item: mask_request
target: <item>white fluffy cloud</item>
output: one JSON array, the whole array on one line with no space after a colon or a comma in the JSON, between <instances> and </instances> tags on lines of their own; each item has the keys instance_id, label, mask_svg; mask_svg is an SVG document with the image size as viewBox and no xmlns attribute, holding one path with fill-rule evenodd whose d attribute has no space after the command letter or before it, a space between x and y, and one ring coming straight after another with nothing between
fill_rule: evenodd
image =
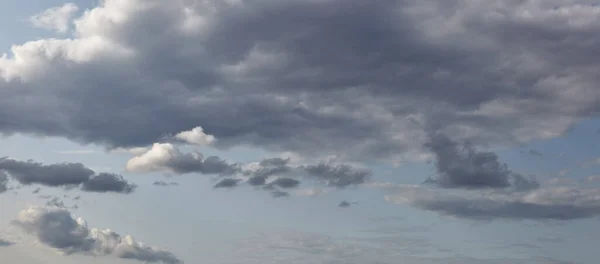
<instances>
[{"instance_id":1,"label":"white fluffy cloud","mask_svg":"<svg viewBox=\"0 0 600 264\"><path fill-rule=\"evenodd\" d=\"M74 3L66 3L61 6L57 7L53 7L31 17L30 20L33 26L45 29L52 30L56 31L60 33L67 33L72 23L72 19L75 14L79 9Z\"/></svg>"},{"instance_id":2,"label":"white fluffy cloud","mask_svg":"<svg viewBox=\"0 0 600 264\"><path fill-rule=\"evenodd\" d=\"M14 223L28 233L35 235L40 242L46 245L59 250L67 254L80 253L87 253L99 256L111 255L119 258L132 259L150 263L160 262L168 264L183 263L173 253L153 247L150 247L134 240L133 237L128 235L123 237L117 233L109 229L105 229L89 228L85 220L81 218L74 218L69 211L63 208L53 208L31 207L31 208L21 211Z\"/></svg>"},{"instance_id":3,"label":"white fluffy cloud","mask_svg":"<svg viewBox=\"0 0 600 264\"><path fill-rule=\"evenodd\" d=\"M202 145L210 145L216 140L214 136L205 134L202 128L203 127L196 127L192 129L192 130L180 132L174 136L175 138L186 142L191 144Z\"/></svg>"},{"instance_id":4,"label":"white fluffy cloud","mask_svg":"<svg viewBox=\"0 0 600 264\"><path fill-rule=\"evenodd\" d=\"M145 172L169 172L178 174L191 173L215 174L228 175L236 173L239 169L237 165L228 163L215 156L211 156L204 158L203 154L199 152L183 153L175 146L169 143L155 143L150 150L138 156L133 157L127 162L126 167L127 171L140 173Z\"/></svg>"}]
</instances>

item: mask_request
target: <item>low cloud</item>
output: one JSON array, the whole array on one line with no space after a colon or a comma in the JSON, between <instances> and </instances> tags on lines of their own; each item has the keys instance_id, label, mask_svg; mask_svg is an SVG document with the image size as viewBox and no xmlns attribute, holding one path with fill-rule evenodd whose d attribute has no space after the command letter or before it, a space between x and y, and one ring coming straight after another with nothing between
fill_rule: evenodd
<instances>
[{"instance_id":1,"label":"low cloud","mask_svg":"<svg viewBox=\"0 0 600 264\"><path fill-rule=\"evenodd\" d=\"M452 140L446 135L439 133L431 135L430 140L425 146L435 155L437 176L427 180L428 183L433 183L444 188L462 188L471 189L494 188L505 188L512 187L517 190L521 191L539 188L539 184L535 178L527 177L509 170L507 165L500 162L497 155L493 152L479 151L474 148L470 143L466 142L462 145Z\"/></svg>"},{"instance_id":2,"label":"low cloud","mask_svg":"<svg viewBox=\"0 0 600 264\"><path fill-rule=\"evenodd\" d=\"M288 197L290 196L288 192L282 191L274 191L270 193L273 198L277 198Z\"/></svg>"},{"instance_id":3,"label":"low cloud","mask_svg":"<svg viewBox=\"0 0 600 264\"><path fill-rule=\"evenodd\" d=\"M293 188L294 188L301 184L300 183L299 181L294 179L288 178L277 178L272 182L267 185L272 186L274 186L286 189Z\"/></svg>"},{"instance_id":4,"label":"low cloud","mask_svg":"<svg viewBox=\"0 0 600 264\"><path fill-rule=\"evenodd\" d=\"M149 247L139 242L137 242L129 235L123 237L117 233L109 229L102 230L95 228L89 228L86 222L81 218L74 218L68 210L60 208L49 208L33 207L26 210L21 211L17 218L13 223L21 228L26 232L37 237L40 242L67 254L82 253L91 254L95 256L115 256L119 258L136 260L149 263L161 263L170 264L183 263L173 253L153 247Z\"/></svg>"},{"instance_id":5,"label":"low cloud","mask_svg":"<svg viewBox=\"0 0 600 264\"><path fill-rule=\"evenodd\" d=\"M346 164L336 164L332 162L323 162L315 164L292 165L289 158L281 158L277 157L264 159L257 164L254 168L245 170L244 169L243 174L249 177L249 183L254 186L264 185L269 177L273 176L302 177L308 180L312 180L330 187L343 188L353 185L359 185L364 183L370 178L371 174L370 170L356 168Z\"/></svg>"},{"instance_id":6,"label":"low cloud","mask_svg":"<svg viewBox=\"0 0 600 264\"><path fill-rule=\"evenodd\" d=\"M226 178L222 180L215 185L214 188L231 188L236 187L241 180L240 179Z\"/></svg>"},{"instance_id":7,"label":"low cloud","mask_svg":"<svg viewBox=\"0 0 600 264\"><path fill-rule=\"evenodd\" d=\"M555 188L542 188L527 192L508 193L504 192L480 192L476 193L452 192L445 190L428 189L420 186L397 186L389 189L394 190L392 194L386 196L386 200L393 203L409 205L421 209L459 218L478 220L492 220L496 219L517 220L566 220L590 218L600 216L600 189L583 189L567 187Z\"/></svg>"},{"instance_id":8,"label":"low cloud","mask_svg":"<svg viewBox=\"0 0 600 264\"><path fill-rule=\"evenodd\" d=\"M38 184L51 187L66 187L70 188L80 186L82 191L93 192L112 192L128 194L135 190L136 185L125 180L121 175L109 173L101 173L97 174L92 170L79 163L62 163L46 165L32 161L21 161L10 159L5 157L0 159L0 175L6 175L6 171L10 177L23 185L29 185ZM35 193L39 192L39 188L33 191Z\"/></svg>"},{"instance_id":9,"label":"low cloud","mask_svg":"<svg viewBox=\"0 0 600 264\"><path fill-rule=\"evenodd\" d=\"M110 173L100 173L82 184L81 189L85 191L92 192L111 192L122 193L127 194L133 192L138 186L125 180L121 175Z\"/></svg>"},{"instance_id":10,"label":"low cloud","mask_svg":"<svg viewBox=\"0 0 600 264\"><path fill-rule=\"evenodd\" d=\"M86 167L80 163L64 163L45 165L30 160L28 161L18 161L5 157L0 159L0 170L4 170L10 174L11 178L24 185L37 184L54 187L65 186L75 186L87 181L94 175L94 171Z\"/></svg>"}]
</instances>

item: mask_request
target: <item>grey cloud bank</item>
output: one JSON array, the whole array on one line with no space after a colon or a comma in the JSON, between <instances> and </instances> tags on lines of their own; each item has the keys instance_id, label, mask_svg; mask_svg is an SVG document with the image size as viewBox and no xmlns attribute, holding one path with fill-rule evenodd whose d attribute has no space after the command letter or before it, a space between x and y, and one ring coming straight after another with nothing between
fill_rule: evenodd
<instances>
[{"instance_id":1,"label":"grey cloud bank","mask_svg":"<svg viewBox=\"0 0 600 264\"><path fill-rule=\"evenodd\" d=\"M422 159L422 145L427 139L427 131L435 130L470 140L474 143L507 144L559 136L576 122L600 109L600 90L596 89L598 62L591 57L600 43L597 6L590 1L497 1L471 5L469 0L399 1L374 0L290 1L256 0L236 3L227 1L105 1L74 19L72 39L43 39L14 46L10 53L0 59L0 132L7 134L19 132L64 137L81 142L93 142L112 147L144 146L158 141L163 135L191 131L178 137L186 142L211 143L216 147L253 146L274 151L292 151L305 156L343 154L345 158L364 161ZM52 27L62 31L63 21L52 20ZM15 102L14 97L26 98L36 104ZM199 132L214 135L218 140L203 137ZM193 132L199 124L205 130Z\"/></svg>"},{"instance_id":2,"label":"grey cloud bank","mask_svg":"<svg viewBox=\"0 0 600 264\"><path fill-rule=\"evenodd\" d=\"M495 220L499 219L512 220L571 220L589 218L600 216L600 189L582 189L566 187L554 188L541 188L530 192L502 193L487 192L481 193L452 193L424 188L420 186L397 186L391 188L394 192L386 197L386 200L393 203L409 205L421 209L459 218L477 220Z\"/></svg>"}]
</instances>

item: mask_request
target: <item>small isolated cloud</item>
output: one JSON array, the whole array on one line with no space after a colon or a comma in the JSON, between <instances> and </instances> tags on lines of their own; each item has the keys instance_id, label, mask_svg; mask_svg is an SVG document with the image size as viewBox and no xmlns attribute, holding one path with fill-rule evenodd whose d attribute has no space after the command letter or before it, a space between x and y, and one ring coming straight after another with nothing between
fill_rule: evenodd
<instances>
[{"instance_id":1,"label":"small isolated cloud","mask_svg":"<svg viewBox=\"0 0 600 264\"><path fill-rule=\"evenodd\" d=\"M277 198L288 197L290 196L288 192L282 191L274 191L270 193L273 198Z\"/></svg>"},{"instance_id":2,"label":"small isolated cloud","mask_svg":"<svg viewBox=\"0 0 600 264\"><path fill-rule=\"evenodd\" d=\"M85 191L92 192L111 192L122 193L127 194L133 192L138 186L125 180L121 175L110 173L100 173L82 184L81 189Z\"/></svg>"},{"instance_id":3,"label":"small isolated cloud","mask_svg":"<svg viewBox=\"0 0 600 264\"><path fill-rule=\"evenodd\" d=\"M542 154L541 152L534 149L530 149L528 152L529 155L534 156L541 157L543 156L543 152Z\"/></svg>"},{"instance_id":4,"label":"small isolated cloud","mask_svg":"<svg viewBox=\"0 0 600 264\"><path fill-rule=\"evenodd\" d=\"M152 183L155 186L173 186L180 185L176 182L170 182L160 181L156 181Z\"/></svg>"},{"instance_id":5,"label":"small isolated cloud","mask_svg":"<svg viewBox=\"0 0 600 264\"><path fill-rule=\"evenodd\" d=\"M30 21L33 26L44 29L51 30L55 31L59 33L67 33L70 27L71 20L74 15L79 9L74 3L65 3L64 5L57 7L53 7L31 17L30 16Z\"/></svg>"},{"instance_id":6,"label":"small isolated cloud","mask_svg":"<svg viewBox=\"0 0 600 264\"><path fill-rule=\"evenodd\" d=\"M346 207L350 207L351 205L352 204L346 201L343 201L339 203L338 206L339 207L345 208Z\"/></svg>"},{"instance_id":7,"label":"small isolated cloud","mask_svg":"<svg viewBox=\"0 0 600 264\"><path fill-rule=\"evenodd\" d=\"M183 153L176 147L169 143L155 143L150 150L129 160L126 165L126 170L130 172L142 173L147 172L165 172L178 174L195 173L209 174L230 175L239 171L239 166L236 164L231 164L215 156L211 156L204 158L203 154L199 152L187 153Z\"/></svg>"},{"instance_id":8,"label":"small isolated cloud","mask_svg":"<svg viewBox=\"0 0 600 264\"><path fill-rule=\"evenodd\" d=\"M293 192L294 196L309 197L314 197L322 195L327 193L328 191L327 189L315 188L305 188L307 189L303 189L297 190Z\"/></svg>"},{"instance_id":9,"label":"small isolated cloud","mask_svg":"<svg viewBox=\"0 0 600 264\"><path fill-rule=\"evenodd\" d=\"M236 187L241 180L240 179L226 178L217 183L214 187L215 188L231 188Z\"/></svg>"},{"instance_id":10,"label":"small isolated cloud","mask_svg":"<svg viewBox=\"0 0 600 264\"><path fill-rule=\"evenodd\" d=\"M214 136L205 134L203 128L199 126L188 131L184 131L179 133L174 136L175 139L181 140L191 144L200 145L205 146L203 145L208 145L212 144L216 140Z\"/></svg>"},{"instance_id":11,"label":"small isolated cloud","mask_svg":"<svg viewBox=\"0 0 600 264\"><path fill-rule=\"evenodd\" d=\"M420 186L396 186L394 193L385 197L387 201L398 204L406 204L421 209L459 218L478 220L492 220L496 219L519 220L527 219L534 220L567 220L589 218L600 216L600 189L581 189L568 187L536 189L530 192L500 193L489 192L467 193L428 189Z\"/></svg>"},{"instance_id":12,"label":"small isolated cloud","mask_svg":"<svg viewBox=\"0 0 600 264\"><path fill-rule=\"evenodd\" d=\"M92 170L79 163L62 163L46 165L32 161L20 161L6 158L0 158L0 170L2 173L7 172L11 178L24 185L38 184L51 187L74 187L81 186L81 190L89 192L103 192L132 193L136 187L135 184L127 182L121 175L108 173L101 173L97 174ZM36 193L40 191L37 189L32 192Z\"/></svg>"},{"instance_id":13,"label":"small isolated cloud","mask_svg":"<svg viewBox=\"0 0 600 264\"><path fill-rule=\"evenodd\" d=\"M48 246L56 249L66 254L83 253L90 254L96 256L114 256L119 258L137 260L142 262L171 264L184 263L171 252L148 246L136 241L129 235L123 237L117 233L109 229L104 230L95 228L89 228L86 222L81 218L74 218L69 211L63 208L52 208L32 207L28 209L21 211L17 218L13 223L21 228L26 232L37 237L40 242Z\"/></svg>"},{"instance_id":14,"label":"small isolated cloud","mask_svg":"<svg viewBox=\"0 0 600 264\"><path fill-rule=\"evenodd\" d=\"M507 165L500 163L497 155L493 152L477 151L472 145L467 142L461 145L453 141L445 135L440 133L431 135L430 140L425 146L435 155L437 176L427 180L427 182L436 184L441 187L448 188L462 188L471 189L494 188L503 188L512 187L518 190L531 190L539 187L539 183L533 178L529 178L509 170Z\"/></svg>"}]
</instances>

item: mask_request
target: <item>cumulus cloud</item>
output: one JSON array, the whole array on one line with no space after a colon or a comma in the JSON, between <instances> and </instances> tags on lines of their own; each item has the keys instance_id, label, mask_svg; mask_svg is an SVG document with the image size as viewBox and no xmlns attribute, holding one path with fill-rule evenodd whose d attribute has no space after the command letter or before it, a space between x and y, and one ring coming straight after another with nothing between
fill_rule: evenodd
<instances>
[{"instance_id":1,"label":"cumulus cloud","mask_svg":"<svg viewBox=\"0 0 600 264\"><path fill-rule=\"evenodd\" d=\"M100 173L82 184L81 189L85 191L92 192L112 192L123 193L127 194L133 192L137 187L137 185L130 183L121 176L121 175L109 173Z\"/></svg>"},{"instance_id":2,"label":"cumulus cloud","mask_svg":"<svg viewBox=\"0 0 600 264\"><path fill-rule=\"evenodd\" d=\"M205 134L203 128L201 127L196 127L192 129L192 130L180 132L173 137L176 139L181 140L191 144L202 145L210 145L216 140L214 136Z\"/></svg>"},{"instance_id":3,"label":"cumulus cloud","mask_svg":"<svg viewBox=\"0 0 600 264\"><path fill-rule=\"evenodd\" d=\"M8 172L11 178L24 185L38 184L53 187L74 187L81 186L81 190L91 192L106 192L129 193L133 192L136 187L136 185L125 180L121 175L108 173L101 173L97 174L92 170L79 163L62 163L46 165L32 161L21 161L10 159L5 157L0 159L0 171L3 173ZM33 193L40 192L38 187Z\"/></svg>"},{"instance_id":4,"label":"cumulus cloud","mask_svg":"<svg viewBox=\"0 0 600 264\"><path fill-rule=\"evenodd\" d=\"M206 132L216 137L215 147L254 146L273 151L291 151L309 157L343 153L344 158L368 161L419 159L423 154L422 144L428 139L425 130L433 129L477 143L509 144L559 136L581 119L600 110L600 91L596 88L598 62L588 55L594 54L600 42L597 32L600 7L588 1L490 1L473 5L470 0L398 1L282 1L259 0L250 5L213 0L161 1L122 0L100 2L75 19L74 36L69 39L43 39L15 45L8 55L0 57L0 121L0 133L23 133L65 137L80 142L105 144L110 147L139 147L155 143L164 135L184 131L200 124ZM13 101L16 96L34 104Z\"/></svg>"},{"instance_id":5,"label":"cumulus cloud","mask_svg":"<svg viewBox=\"0 0 600 264\"><path fill-rule=\"evenodd\" d=\"M492 220L496 219L517 220L529 219L534 220L567 220L589 218L600 216L600 189L584 189L568 187L548 188L541 188L528 192L504 193L483 192L477 193L451 192L429 189L418 186L397 186L392 188L394 193L386 196L386 200L393 203L409 205L421 209L459 218L479 220Z\"/></svg>"},{"instance_id":6,"label":"cumulus cloud","mask_svg":"<svg viewBox=\"0 0 600 264\"><path fill-rule=\"evenodd\" d=\"M168 264L183 263L173 253L153 247L148 247L141 243L136 241L129 235L123 237L117 233L109 229L88 228L87 223L81 218L74 218L68 210L59 208L50 208L32 207L21 212L13 223L21 228L26 232L30 234L35 235L40 242L46 245L59 250L67 254L80 253L86 253L98 256L110 255L126 259L131 259L145 262L154 263L158 262Z\"/></svg>"},{"instance_id":7,"label":"cumulus cloud","mask_svg":"<svg viewBox=\"0 0 600 264\"><path fill-rule=\"evenodd\" d=\"M74 3L66 3L61 6L57 7L53 7L31 17L30 21L33 26L44 29L56 31L59 33L67 33L70 28L72 22L72 18L79 9Z\"/></svg>"},{"instance_id":8,"label":"cumulus cloud","mask_svg":"<svg viewBox=\"0 0 600 264\"><path fill-rule=\"evenodd\" d=\"M538 188L540 184L533 178L529 178L509 170L507 165L500 162L497 155L493 152L479 151L474 148L471 144L467 142L461 145L454 141L444 134L436 133L426 145L433 153L436 159L436 164L437 176L427 180L427 182L434 183L442 187L451 188L466 188L470 189L493 188L503 188L512 187L518 190L528 190Z\"/></svg>"},{"instance_id":9,"label":"cumulus cloud","mask_svg":"<svg viewBox=\"0 0 600 264\"><path fill-rule=\"evenodd\" d=\"M194 173L210 174L229 175L233 174L239 171L239 166L236 164L231 164L215 156L211 156L204 158L203 154L199 152L187 153L182 153L175 145L168 143L155 143L150 150L138 156L132 158L126 163L126 171L139 173L148 172L168 172L177 174Z\"/></svg>"}]
</instances>

